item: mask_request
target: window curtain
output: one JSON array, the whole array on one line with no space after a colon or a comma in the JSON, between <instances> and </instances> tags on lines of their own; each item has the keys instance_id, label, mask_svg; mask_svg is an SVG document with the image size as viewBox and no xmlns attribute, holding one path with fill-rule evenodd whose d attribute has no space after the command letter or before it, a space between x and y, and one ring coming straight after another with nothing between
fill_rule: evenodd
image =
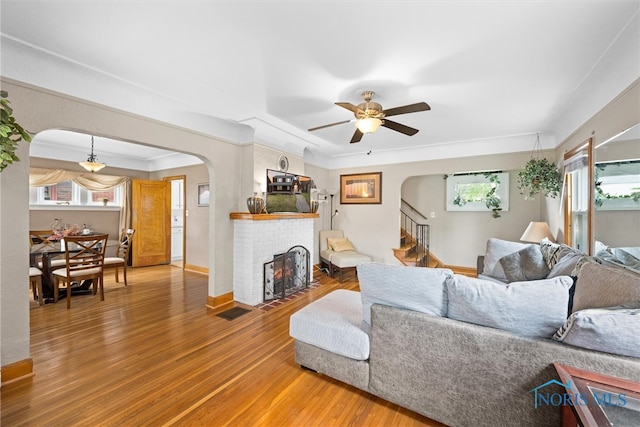
<instances>
[{"instance_id":1,"label":"window curtain","mask_svg":"<svg viewBox=\"0 0 640 427\"><path fill-rule=\"evenodd\" d=\"M30 168L30 174L29 183L31 187L38 187L58 184L58 183L70 180L86 190L95 191L100 191L109 190L122 185L123 191L123 204L120 212L119 225L120 230L131 228L131 178L124 176L101 175L63 170L52 170L46 169Z\"/></svg>"}]
</instances>

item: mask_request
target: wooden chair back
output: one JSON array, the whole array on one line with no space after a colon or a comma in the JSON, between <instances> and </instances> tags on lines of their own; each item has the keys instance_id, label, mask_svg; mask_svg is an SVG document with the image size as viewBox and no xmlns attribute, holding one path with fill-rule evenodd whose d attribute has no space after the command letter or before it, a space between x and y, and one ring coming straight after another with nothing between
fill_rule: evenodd
<instances>
[{"instance_id":1,"label":"wooden chair back","mask_svg":"<svg viewBox=\"0 0 640 427\"><path fill-rule=\"evenodd\" d=\"M92 280L95 294L97 286L100 290L101 300L104 300L103 277L103 270L108 234L97 234L99 235L79 236L67 236L64 240L66 265L64 269L60 269L53 272L56 277L56 284L54 290L54 300L57 301L60 281L67 283L67 308L70 308L71 290L71 283L87 280ZM62 270L67 271L63 278Z\"/></svg>"},{"instance_id":2,"label":"wooden chair back","mask_svg":"<svg viewBox=\"0 0 640 427\"><path fill-rule=\"evenodd\" d=\"M35 245L49 245L53 246L53 241L47 239L54 234L50 228L46 230L29 230L29 246L30 248Z\"/></svg>"},{"instance_id":3,"label":"wooden chair back","mask_svg":"<svg viewBox=\"0 0 640 427\"><path fill-rule=\"evenodd\" d=\"M121 233L119 244L116 257L125 259L125 265L128 261L129 255L133 238L135 231L134 229L123 229Z\"/></svg>"}]
</instances>

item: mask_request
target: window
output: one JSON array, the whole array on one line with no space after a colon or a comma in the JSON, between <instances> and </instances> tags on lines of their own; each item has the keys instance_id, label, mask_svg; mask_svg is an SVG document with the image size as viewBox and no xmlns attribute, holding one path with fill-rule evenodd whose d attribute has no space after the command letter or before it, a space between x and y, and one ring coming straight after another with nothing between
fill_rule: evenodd
<instances>
[{"instance_id":1,"label":"window","mask_svg":"<svg viewBox=\"0 0 640 427\"><path fill-rule=\"evenodd\" d=\"M37 197L38 204L42 204L49 205L53 204L60 205L64 205L79 204L80 201L78 187L70 181L65 181L57 184L41 187L37 188L38 199Z\"/></svg>"},{"instance_id":2,"label":"window","mask_svg":"<svg viewBox=\"0 0 640 427\"><path fill-rule=\"evenodd\" d=\"M623 162L601 163L596 164L595 173L595 201L596 209L603 210L635 210L640 209L640 161L627 161Z\"/></svg>"},{"instance_id":3,"label":"window","mask_svg":"<svg viewBox=\"0 0 640 427\"><path fill-rule=\"evenodd\" d=\"M451 175L446 178L446 201L447 211L482 211L491 210L494 205L490 202L495 201L501 211L508 211L509 207L509 174L501 172L480 172L476 173L471 173Z\"/></svg>"},{"instance_id":4,"label":"window","mask_svg":"<svg viewBox=\"0 0 640 427\"><path fill-rule=\"evenodd\" d=\"M121 205L120 187L114 189L99 191L87 191L89 196L88 198L89 204L94 205Z\"/></svg>"},{"instance_id":5,"label":"window","mask_svg":"<svg viewBox=\"0 0 640 427\"><path fill-rule=\"evenodd\" d=\"M50 206L54 205L61 206L102 206L104 205L117 206L122 206L122 186L107 190L95 191L86 190L78 185L71 181L66 181L53 185L38 187L30 187L30 205L35 205Z\"/></svg>"}]
</instances>

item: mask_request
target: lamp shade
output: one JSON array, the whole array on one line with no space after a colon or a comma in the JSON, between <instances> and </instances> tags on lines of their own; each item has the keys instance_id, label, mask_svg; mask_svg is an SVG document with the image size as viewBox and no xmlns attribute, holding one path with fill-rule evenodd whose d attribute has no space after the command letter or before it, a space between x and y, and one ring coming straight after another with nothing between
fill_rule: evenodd
<instances>
[{"instance_id":1,"label":"lamp shade","mask_svg":"<svg viewBox=\"0 0 640 427\"><path fill-rule=\"evenodd\" d=\"M372 133L376 131L380 126L382 124L382 120L378 118L374 118L368 117L370 118L364 118L357 121L356 126L362 133Z\"/></svg>"},{"instance_id":2,"label":"lamp shade","mask_svg":"<svg viewBox=\"0 0 640 427\"><path fill-rule=\"evenodd\" d=\"M520 239L522 241L527 242L538 243L545 238L555 243L555 239L552 234L546 222L536 222L532 221L529 224Z\"/></svg>"},{"instance_id":3,"label":"lamp shade","mask_svg":"<svg viewBox=\"0 0 640 427\"><path fill-rule=\"evenodd\" d=\"M78 164L87 170L93 173L98 171L102 169L106 166L104 163L93 162L89 161L83 161Z\"/></svg>"}]
</instances>

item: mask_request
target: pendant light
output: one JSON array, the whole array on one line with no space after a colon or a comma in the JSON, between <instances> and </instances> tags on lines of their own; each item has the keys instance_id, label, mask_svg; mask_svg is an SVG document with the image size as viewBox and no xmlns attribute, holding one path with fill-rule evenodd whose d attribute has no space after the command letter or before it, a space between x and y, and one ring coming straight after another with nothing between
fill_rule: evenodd
<instances>
[{"instance_id":1,"label":"pendant light","mask_svg":"<svg viewBox=\"0 0 640 427\"><path fill-rule=\"evenodd\" d=\"M91 152L87 160L88 161L79 162L79 165L92 173L96 172L104 168L106 164L98 162L96 157L94 154L94 138L92 135L91 140Z\"/></svg>"}]
</instances>

